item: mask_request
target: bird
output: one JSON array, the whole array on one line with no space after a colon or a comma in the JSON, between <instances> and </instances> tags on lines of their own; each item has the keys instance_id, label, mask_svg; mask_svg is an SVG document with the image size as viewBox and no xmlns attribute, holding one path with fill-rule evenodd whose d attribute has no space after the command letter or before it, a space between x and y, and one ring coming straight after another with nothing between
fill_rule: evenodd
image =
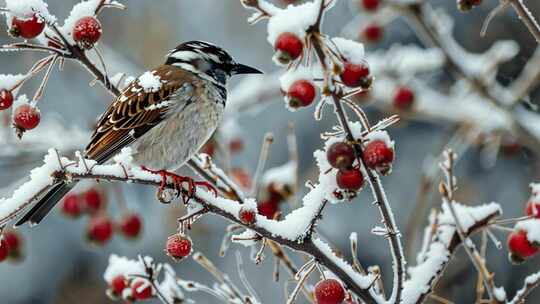
<instances>
[{"instance_id":1,"label":"bird","mask_svg":"<svg viewBox=\"0 0 540 304\"><path fill-rule=\"evenodd\" d=\"M263 74L258 69L239 63L224 49L211 43L202 41L189 41L179 45L168 53L164 64L144 73L128 85L99 118L89 143L84 151L84 157L95 161L99 164L104 164L126 147L132 147L134 161L144 169L161 174L164 181L170 175L175 182L189 182L191 188L194 184L191 178L178 176L171 172L179 168L201 148L213 134L222 119L226 104L227 92L227 83L231 76L241 74ZM35 204L15 225L16 227L28 222L32 226L39 224L60 200L75 186L77 182L58 181L47 189ZM209 185L200 181L198 185ZM153 171L147 168L158 169Z\"/></svg>"}]
</instances>

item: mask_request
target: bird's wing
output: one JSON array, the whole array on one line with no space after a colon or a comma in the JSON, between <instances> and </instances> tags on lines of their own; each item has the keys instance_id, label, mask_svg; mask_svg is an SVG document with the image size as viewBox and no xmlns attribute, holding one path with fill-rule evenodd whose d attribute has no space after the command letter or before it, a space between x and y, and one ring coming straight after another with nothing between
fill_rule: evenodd
<instances>
[{"instance_id":1,"label":"bird's wing","mask_svg":"<svg viewBox=\"0 0 540 304\"><path fill-rule=\"evenodd\" d=\"M196 93L195 85L196 81L193 74L174 66L164 65L146 74L133 81L112 103L99 120L91 139L86 149L86 156L101 163L106 161L128 145L157 125L166 118L168 112L188 104L192 101Z\"/></svg>"}]
</instances>

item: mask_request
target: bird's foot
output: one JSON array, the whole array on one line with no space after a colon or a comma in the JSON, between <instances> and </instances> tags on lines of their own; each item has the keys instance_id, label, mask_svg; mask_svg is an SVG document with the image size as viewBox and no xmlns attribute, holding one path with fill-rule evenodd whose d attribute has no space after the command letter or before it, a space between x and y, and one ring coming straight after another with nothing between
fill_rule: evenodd
<instances>
[{"instance_id":1,"label":"bird's foot","mask_svg":"<svg viewBox=\"0 0 540 304\"><path fill-rule=\"evenodd\" d=\"M167 185L168 179L171 178L174 188L177 192L177 197L182 196L184 204L187 204L191 198L193 198L196 192L196 187L199 186L205 187L208 191L212 192L217 197L218 193L215 187L209 183L204 181L195 181L192 177L183 176L164 170L152 170L142 166L142 169L151 173L155 174L160 175L161 179L161 183L158 192L158 199L163 202L167 200L162 199L163 195L161 195L165 189ZM185 194L184 192L184 186L187 182L187 189Z\"/></svg>"}]
</instances>

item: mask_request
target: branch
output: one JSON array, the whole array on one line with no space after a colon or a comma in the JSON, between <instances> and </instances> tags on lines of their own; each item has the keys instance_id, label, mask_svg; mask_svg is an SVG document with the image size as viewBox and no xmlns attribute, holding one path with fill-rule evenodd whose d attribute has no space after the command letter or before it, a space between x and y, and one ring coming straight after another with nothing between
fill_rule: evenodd
<instances>
[{"instance_id":1,"label":"branch","mask_svg":"<svg viewBox=\"0 0 540 304\"><path fill-rule=\"evenodd\" d=\"M255 232L262 237L297 251L313 257L322 265L338 276L348 288L357 294L367 303L377 303L368 290L375 278L370 274L364 276L356 272L353 267L335 254L328 245L317 238L302 238L310 229L312 216L317 215L322 202L311 201L305 202L303 206L293 211L280 221L270 220L263 216L257 215L255 224L245 226L237 216L243 204L239 202L215 196L211 193L198 188L192 198L193 202L201 205L209 212L216 214ZM127 162L119 162L109 165L97 165L95 161L84 159L74 161L61 156L54 150L50 150L45 159L43 166L32 170L31 179L16 190L10 199L0 199L0 226L5 225L15 217L53 184L59 181L97 180L108 181L116 181L134 184L160 186L162 181L160 176L141 169L138 165ZM130 159L129 149L125 149L121 155L117 156L115 160L123 160ZM315 201L318 188L314 188L307 196ZM174 184L167 179L165 189L174 189ZM181 189L184 195L188 194L187 189Z\"/></svg>"},{"instance_id":2,"label":"branch","mask_svg":"<svg viewBox=\"0 0 540 304\"><path fill-rule=\"evenodd\" d=\"M515 296L508 304L520 304L525 303L525 300L528 295L532 292L532 290L540 285L540 271L526 277L524 281L524 286L519 290L517 292Z\"/></svg>"},{"instance_id":3,"label":"branch","mask_svg":"<svg viewBox=\"0 0 540 304\"><path fill-rule=\"evenodd\" d=\"M533 36L535 38L536 42L540 44L540 27L538 23L523 2L523 0L508 0L518 15L520 20L523 22L529 31Z\"/></svg>"}]
</instances>

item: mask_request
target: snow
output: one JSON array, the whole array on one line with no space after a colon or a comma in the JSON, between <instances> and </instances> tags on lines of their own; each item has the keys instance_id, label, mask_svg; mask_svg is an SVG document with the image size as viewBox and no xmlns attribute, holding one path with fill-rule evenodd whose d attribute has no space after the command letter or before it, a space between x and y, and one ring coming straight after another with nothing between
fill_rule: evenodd
<instances>
[{"instance_id":1,"label":"snow","mask_svg":"<svg viewBox=\"0 0 540 304\"><path fill-rule=\"evenodd\" d=\"M433 71L441 68L445 63L444 55L440 50L435 48L427 49L423 49L415 45L403 45L395 44L387 50L382 50L376 51L367 55L367 62L369 62L371 74L378 76L379 74L391 72L401 76L406 76L410 77L419 73Z\"/></svg>"},{"instance_id":2,"label":"snow","mask_svg":"<svg viewBox=\"0 0 540 304\"><path fill-rule=\"evenodd\" d=\"M67 41L73 44L74 42L72 35L72 31L77 21L84 17L94 16L97 8L101 0L89 0L85 1L77 3L79 4L74 5L68 17L64 21L64 25L59 29L65 34ZM114 1L105 0L105 4L109 4Z\"/></svg>"},{"instance_id":3,"label":"snow","mask_svg":"<svg viewBox=\"0 0 540 304\"><path fill-rule=\"evenodd\" d=\"M447 203L443 203L443 210L437 215L437 219L430 219L430 222L437 222L437 230L431 237L431 242L428 248L421 257L417 258L420 263L414 266L408 268L409 278L404 282L403 297L402 304L414 304L424 294L429 291L438 278L451 257L451 253L448 248L456 232L455 224L451 213ZM492 203L476 206L466 206L455 202L455 209L462 225L464 230L467 231L477 223L495 215L502 215L501 207L497 203ZM502 296L502 291L499 291L499 295Z\"/></svg>"},{"instance_id":4,"label":"snow","mask_svg":"<svg viewBox=\"0 0 540 304\"><path fill-rule=\"evenodd\" d=\"M44 18L49 21L55 21L55 17L50 14L48 10L48 4L41 0L5 0L6 4L5 8L9 11L5 13L7 17L6 21L9 28L11 26L12 18L16 17L24 20L30 19L37 13L40 17ZM40 21L43 22L43 20Z\"/></svg>"},{"instance_id":5,"label":"snow","mask_svg":"<svg viewBox=\"0 0 540 304\"><path fill-rule=\"evenodd\" d=\"M526 231L527 235L527 239L531 242L539 243L540 245L540 219L535 218L517 222L514 229L519 230Z\"/></svg>"},{"instance_id":6,"label":"snow","mask_svg":"<svg viewBox=\"0 0 540 304\"><path fill-rule=\"evenodd\" d=\"M268 22L268 35L267 40L273 47L278 37L283 33L290 33L294 34L302 40L306 37L306 30L316 22L318 15L320 3L321 0L316 0L314 1L297 5L291 4L286 9L280 10L273 10L274 14ZM264 0L259 2L265 2Z\"/></svg>"},{"instance_id":7,"label":"snow","mask_svg":"<svg viewBox=\"0 0 540 304\"><path fill-rule=\"evenodd\" d=\"M339 37L334 37L336 38L332 38L332 41L338 49L341 54L345 57L348 62L355 64L365 64L365 55L364 48L363 44L355 41Z\"/></svg>"},{"instance_id":8,"label":"snow","mask_svg":"<svg viewBox=\"0 0 540 304\"><path fill-rule=\"evenodd\" d=\"M375 141L379 140L384 142L386 146L391 148L394 149L395 143L390 137L387 131L381 130L376 130L378 131L373 131L368 134L365 138L366 140L371 141Z\"/></svg>"},{"instance_id":9,"label":"snow","mask_svg":"<svg viewBox=\"0 0 540 304\"><path fill-rule=\"evenodd\" d=\"M494 296L499 302L503 302L505 301L507 296L506 297L506 292L504 288L502 287L496 287L498 288L494 288Z\"/></svg>"},{"instance_id":10,"label":"snow","mask_svg":"<svg viewBox=\"0 0 540 304\"><path fill-rule=\"evenodd\" d=\"M354 281L357 285L364 289L366 289L371 286L375 279L375 277L371 274L363 275L354 270L352 266L342 258L336 256L333 252L330 246L319 238L314 238L313 243L317 248L335 264L341 269L347 273Z\"/></svg>"},{"instance_id":11,"label":"snow","mask_svg":"<svg viewBox=\"0 0 540 304\"><path fill-rule=\"evenodd\" d=\"M20 86L17 89L13 90L15 86L25 80L28 76L29 75L23 74L19 74L15 75L9 74L0 74L0 90L7 90L11 91L13 89L12 94L15 96L19 90Z\"/></svg>"},{"instance_id":12,"label":"snow","mask_svg":"<svg viewBox=\"0 0 540 304\"><path fill-rule=\"evenodd\" d=\"M302 65L295 69L289 70L283 74L280 78L281 90L284 92L288 92L290 87L294 83L299 80L307 80L312 82L312 79L315 77L313 69ZM322 73L320 76L322 79Z\"/></svg>"},{"instance_id":13,"label":"snow","mask_svg":"<svg viewBox=\"0 0 540 304\"><path fill-rule=\"evenodd\" d=\"M513 300L508 302L508 304L520 304L524 302L519 302L515 301L518 300L525 295L526 289L527 291L527 286L531 285L531 286L535 284L540 281L540 271L537 272L532 274L526 277L524 281L524 288L520 289L516 294Z\"/></svg>"},{"instance_id":14,"label":"snow","mask_svg":"<svg viewBox=\"0 0 540 304\"><path fill-rule=\"evenodd\" d=\"M161 79L159 75L155 75L155 71L147 71L138 78L138 83L146 93L151 93L159 91L162 85Z\"/></svg>"},{"instance_id":15,"label":"snow","mask_svg":"<svg viewBox=\"0 0 540 304\"><path fill-rule=\"evenodd\" d=\"M297 165L295 161L289 161L283 165L269 169L265 172L262 178L262 185L268 185L272 183L282 184L287 185L294 185L296 182L296 171Z\"/></svg>"},{"instance_id":16,"label":"snow","mask_svg":"<svg viewBox=\"0 0 540 304\"><path fill-rule=\"evenodd\" d=\"M114 278L120 275L124 275L127 277L131 275L142 275L146 274L144 265L138 260L131 260L125 257L121 257L113 253L109 258L109 262L108 266L105 271L103 276L105 281L110 284Z\"/></svg>"}]
</instances>

